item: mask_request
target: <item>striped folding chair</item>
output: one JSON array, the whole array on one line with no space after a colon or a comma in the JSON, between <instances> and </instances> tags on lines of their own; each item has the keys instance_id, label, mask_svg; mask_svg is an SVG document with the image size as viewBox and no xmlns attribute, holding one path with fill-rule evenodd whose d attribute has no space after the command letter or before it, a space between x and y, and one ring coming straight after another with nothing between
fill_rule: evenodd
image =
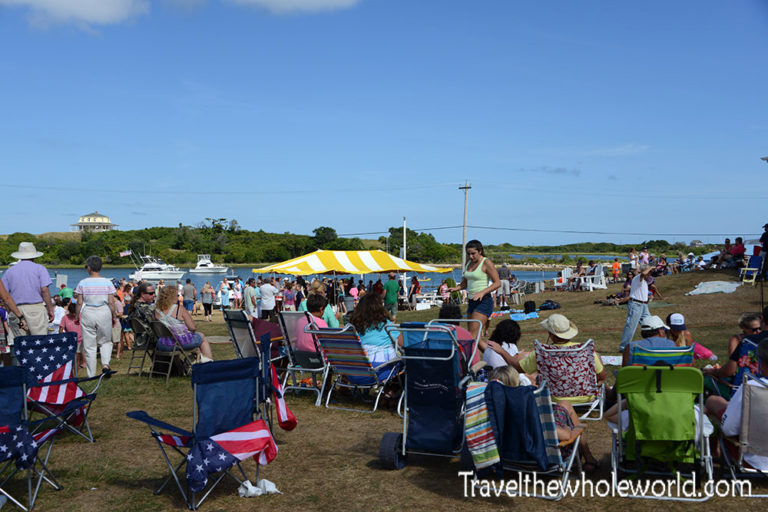
<instances>
[{"instance_id":1,"label":"striped folding chair","mask_svg":"<svg viewBox=\"0 0 768 512\"><path fill-rule=\"evenodd\" d=\"M581 433L572 440L560 442L557 437L556 425L547 383L543 382L538 389L532 386L508 387L497 381L486 383L470 383L467 393L467 409L465 429L466 440L478 476L483 477L490 473L500 477L505 470L560 478L559 494L539 494L536 487L530 492L519 491L521 496L542 498L556 501L562 498L566 488L565 484L573 468L574 462L579 465L579 444L581 440ZM518 416L530 427L537 426L526 432L510 420Z\"/></svg>"},{"instance_id":2,"label":"striped folding chair","mask_svg":"<svg viewBox=\"0 0 768 512\"><path fill-rule=\"evenodd\" d=\"M400 361L399 356L375 367L371 363L356 331L353 325L348 325L343 328L306 328L305 331L315 336L333 373L333 377L328 385L324 384L321 394L325 392L325 388L329 387L326 402L326 408L346 410L371 413L376 411L385 386L391 379L399 377ZM369 411L354 408L332 407L330 403L333 392L337 388L357 390L371 390L376 393L373 410Z\"/></svg>"},{"instance_id":3,"label":"striped folding chair","mask_svg":"<svg viewBox=\"0 0 768 512\"><path fill-rule=\"evenodd\" d=\"M693 366L694 354L695 345L670 349L652 349L644 348L634 345L631 350L630 355L631 366L655 366L659 364L688 367Z\"/></svg>"}]
</instances>

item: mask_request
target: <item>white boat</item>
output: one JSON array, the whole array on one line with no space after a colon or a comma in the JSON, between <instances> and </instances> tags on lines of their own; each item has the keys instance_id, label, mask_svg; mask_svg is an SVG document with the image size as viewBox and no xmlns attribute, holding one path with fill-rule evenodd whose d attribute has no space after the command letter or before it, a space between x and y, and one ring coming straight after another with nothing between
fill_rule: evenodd
<instances>
[{"instance_id":1,"label":"white boat","mask_svg":"<svg viewBox=\"0 0 768 512\"><path fill-rule=\"evenodd\" d=\"M202 254L198 256L198 260L197 265L194 269L190 269L190 273L203 274L224 274L230 269L224 266L216 265L211 261L210 255Z\"/></svg>"},{"instance_id":2,"label":"white boat","mask_svg":"<svg viewBox=\"0 0 768 512\"><path fill-rule=\"evenodd\" d=\"M141 268L137 266L137 271L129 275L129 279L136 281L146 280L148 281L171 280L176 280L180 279L187 272L172 265L165 263L160 260L148 255L140 257Z\"/></svg>"}]
</instances>

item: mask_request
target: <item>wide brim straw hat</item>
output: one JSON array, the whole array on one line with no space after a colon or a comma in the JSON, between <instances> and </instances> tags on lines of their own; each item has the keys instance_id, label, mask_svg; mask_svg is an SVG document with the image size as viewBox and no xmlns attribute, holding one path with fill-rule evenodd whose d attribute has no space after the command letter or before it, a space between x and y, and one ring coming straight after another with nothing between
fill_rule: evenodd
<instances>
[{"instance_id":1,"label":"wide brim straw hat","mask_svg":"<svg viewBox=\"0 0 768 512\"><path fill-rule=\"evenodd\" d=\"M31 242L21 242L19 246L17 251L11 254L11 257L20 260L24 260L37 258L43 256L44 253L37 251L33 243Z\"/></svg>"},{"instance_id":2,"label":"wide brim straw hat","mask_svg":"<svg viewBox=\"0 0 768 512\"><path fill-rule=\"evenodd\" d=\"M540 324L549 332L559 338L569 340L575 337L578 333L578 329L574 323L564 316L565 315L554 313Z\"/></svg>"}]
</instances>

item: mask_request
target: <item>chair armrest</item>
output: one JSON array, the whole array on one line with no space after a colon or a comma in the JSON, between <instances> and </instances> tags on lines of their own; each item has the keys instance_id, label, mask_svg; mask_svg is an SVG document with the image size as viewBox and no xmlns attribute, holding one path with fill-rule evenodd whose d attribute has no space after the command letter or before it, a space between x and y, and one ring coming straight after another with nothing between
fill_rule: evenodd
<instances>
[{"instance_id":1,"label":"chair armrest","mask_svg":"<svg viewBox=\"0 0 768 512\"><path fill-rule=\"evenodd\" d=\"M126 416L132 419L143 422L152 427L156 427L173 432L180 435L193 437L192 433L188 431L161 421L154 418L144 411L131 411L126 413Z\"/></svg>"}]
</instances>

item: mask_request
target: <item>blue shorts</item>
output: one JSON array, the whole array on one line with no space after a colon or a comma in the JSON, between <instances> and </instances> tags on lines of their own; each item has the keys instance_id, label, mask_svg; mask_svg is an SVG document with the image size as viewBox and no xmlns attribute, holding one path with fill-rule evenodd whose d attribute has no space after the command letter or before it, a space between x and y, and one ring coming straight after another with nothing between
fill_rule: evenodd
<instances>
[{"instance_id":1,"label":"blue shorts","mask_svg":"<svg viewBox=\"0 0 768 512\"><path fill-rule=\"evenodd\" d=\"M184 308L189 312L192 312L194 307L194 300L183 300L183 304Z\"/></svg>"},{"instance_id":2,"label":"blue shorts","mask_svg":"<svg viewBox=\"0 0 768 512\"><path fill-rule=\"evenodd\" d=\"M476 312L485 316L490 317L493 311L493 299L491 294L486 294L481 300L477 301L470 299L468 303L467 313L467 317L471 317L472 313Z\"/></svg>"}]
</instances>

